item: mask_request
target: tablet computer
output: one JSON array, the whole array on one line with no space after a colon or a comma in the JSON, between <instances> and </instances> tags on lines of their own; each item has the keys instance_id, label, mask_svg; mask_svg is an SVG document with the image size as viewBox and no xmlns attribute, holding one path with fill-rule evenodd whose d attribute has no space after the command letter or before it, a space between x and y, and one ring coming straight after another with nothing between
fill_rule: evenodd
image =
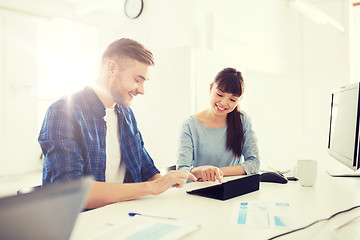
<instances>
[{"instance_id":1,"label":"tablet computer","mask_svg":"<svg viewBox=\"0 0 360 240\"><path fill-rule=\"evenodd\" d=\"M227 181L217 185L205 187L187 191L187 193L220 200L225 200L233 198L242 195L259 190L260 180L260 174L254 174L250 175L243 176L234 180Z\"/></svg>"}]
</instances>

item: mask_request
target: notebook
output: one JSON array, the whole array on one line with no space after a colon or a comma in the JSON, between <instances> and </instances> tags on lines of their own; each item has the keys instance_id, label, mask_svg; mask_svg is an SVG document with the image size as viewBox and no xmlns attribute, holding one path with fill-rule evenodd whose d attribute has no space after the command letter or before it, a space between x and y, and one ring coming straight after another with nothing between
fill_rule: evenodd
<instances>
[{"instance_id":1,"label":"notebook","mask_svg":"<svg viewBox=\"0 0 360 240\"><path fill-rule=\"evenodd\" d=\"M47 186L26 194L6 197L0 199L0 239L24 239L49 240L47 239L58 240L69 239L76 220L84 205L87 194L91 184L91 179L88 177L69 182Z\"/></svg>"},{"instance_id":2,"label":"notebook","mask_svg":"<svg viewBox=\"0 0 360 240\"><path fill-rule=\"evenodd\" d=\"M201 188L195 189L187 192L187 193L220 200L225 200L259 190L260 180L260 174L249 175L243 176L237 179L228 181L217 185Z\"/></svg>"}]
</instances>

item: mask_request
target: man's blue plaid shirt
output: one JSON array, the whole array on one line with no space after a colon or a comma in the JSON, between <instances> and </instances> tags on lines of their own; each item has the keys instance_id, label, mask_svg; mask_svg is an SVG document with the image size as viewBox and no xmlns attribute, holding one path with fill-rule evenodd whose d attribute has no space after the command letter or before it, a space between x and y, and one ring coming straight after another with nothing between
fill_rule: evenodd
<instances>
[{"instance_id":1,"label":"man's blue plaid shirt","mask_svg":"<svg viewBox=\"0 0 360 240\"><path fill-rule=\"evenodd\" d=\"M105 115L105 107L96 94L91 88L87 87L84 90L65 98L63 98L51 105L46 114L38 140L44 154L43 175L43 184L47 184L62 181L67 181L87 175L92 176L95 181L105 181L106 157L106 123L103 119ZM127 168L127 176L125 181L129 182L129 172L131 181L137 182L146 181L159 172L146 150L133 113L131 109L123 107L117 104L116 108L118 116L120 142L122 155L122 160L125 161Z\"/></svg>"}]
</instances>

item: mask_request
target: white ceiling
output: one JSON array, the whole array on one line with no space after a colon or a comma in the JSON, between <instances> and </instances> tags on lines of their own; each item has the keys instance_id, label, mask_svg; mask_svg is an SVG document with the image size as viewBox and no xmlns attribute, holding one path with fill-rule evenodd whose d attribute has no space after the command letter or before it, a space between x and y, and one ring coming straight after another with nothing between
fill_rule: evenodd
<instances>
[{"instance_id":1,"label":"white ceiling","mask_svg":"<svg viewBox=\"0 0 360 240\"><path fill-rule=\"evenodd\" d=\"M100 24L106 22L119 20L123 14L124 4L125 0L0 0L0 11L7 12L17 12L37 17L42 17L49 18L56 17L79 21L91 24Z\"/></svg>"},{"instance_id":2,"label":"white ceiling","mask_svg":"<svg viewBox=\"0 0 360 240\"><path fill-rule=\"evenodd\" d=\"M0 6L11 7L17 9L46 13L47 12L51 13L57 11L66 11L73 14L78 15L82 15L90 13L98 12L109 13L114 13L118 8L123 9L124 0L24 0L0 0Z\"/></svg>"},{"instance_id":3,"label":"white ceiling","mask_svg":"<svg viewBox=\"0 0 360 240\"><path fill-rule=\"evenodd\" d=\"M120 21L124 16L124 6L125 0L0 0L0 11L11 12L21 12L21 13L35 16L48 18L57 17L93 24L107 26L110 21ZM322 2L337 1L345 1L343 0L308 0L314 4L321 4Z\"/></svg>"}]
</instances>

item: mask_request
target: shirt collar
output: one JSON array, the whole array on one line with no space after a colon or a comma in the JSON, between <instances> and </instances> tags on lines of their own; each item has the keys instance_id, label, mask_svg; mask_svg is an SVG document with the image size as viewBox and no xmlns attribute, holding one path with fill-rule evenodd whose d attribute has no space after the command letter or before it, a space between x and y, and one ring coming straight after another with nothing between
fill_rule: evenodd
<instances>
[{"instance_id":1,"label":"shirt collar","mask_svg":"<svg viewBox=\"0 0 360 240\"><path fill-rule=\"evenodd\" d=\"M96 94L94 90L90 87L85 87L84 92L87 99L85 100L90 103L92 107L91 108L93 112L97 115L101 117L104 117L106 114L106 109L104 105ZM118 112L120 116L124 116L125 114L124 110L128 108L125 108L118 104L115 104L115 108L117 112Z\"/></svg>"},{"instance_id":2,"label":"shirt collar","mask_svg":"<svg viewBox=\"0 0 360 240\"><path fill-rule=\"evenodd\" d=\"M97 115L101 117L104 117L105 115L105 109L106 109L104 105L99 98L95 92L91 87L85 87L84 91L86 98L87 102L91 105L91 110Z\"/></svg>"},{"instance_id":3,"label":"shirt collar","mask_svg":"<svg viewBox=\"0 0 360 240\"><path fill-rule=\"evenodd\" d=\"M87 99L87 102L91 104L92 107L91 108L93 112L97 115L101 117L104 117L106 114L106 109L104 105L99 98L95 92L91 87L85 87L84 92ZM124 112L126 108L118 104L116 104L115 107L116 111L120 114L118 115L122 116L126 114Z\"/></svg>"},{"instance_id":4,"label":"shirt collar","mask_svg":"<svg viewBox=\"0 0 360 240\"><path fill-rule=\"evenodd\" d=\"M119 114L121 116L125 115L124 112L124 110L127 108L120 106L122 105L116 104L115 108Z\"/></svg>"}]
</instances>

